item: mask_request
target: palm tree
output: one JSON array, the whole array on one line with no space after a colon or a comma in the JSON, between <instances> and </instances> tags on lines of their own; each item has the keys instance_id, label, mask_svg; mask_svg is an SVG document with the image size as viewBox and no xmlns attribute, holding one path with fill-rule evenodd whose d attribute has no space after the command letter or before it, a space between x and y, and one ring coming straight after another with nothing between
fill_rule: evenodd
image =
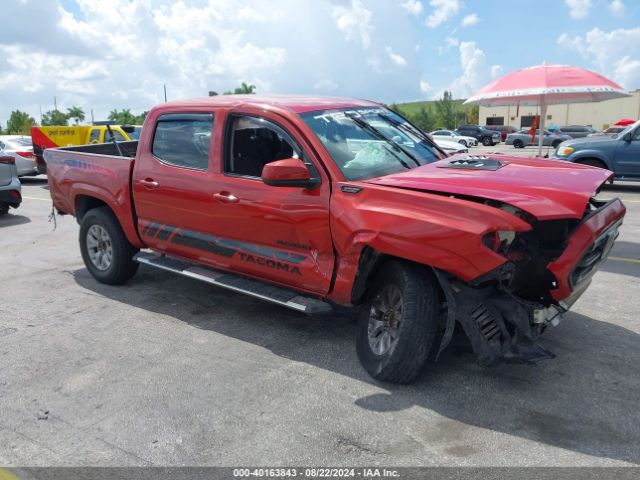
<instances>
[{"instance_id":1,"label":"palm tree","mask_svg":"<svg viewBox=\"0 0 640 480\"><path fill-rule=\"evenodd\" d=\"M85 118L85 114L82 108L78 106L73 106L67 109L67 117L75 120L75 124L78 125L79 121L83 121Z\"/></svg>"}]
</instances>

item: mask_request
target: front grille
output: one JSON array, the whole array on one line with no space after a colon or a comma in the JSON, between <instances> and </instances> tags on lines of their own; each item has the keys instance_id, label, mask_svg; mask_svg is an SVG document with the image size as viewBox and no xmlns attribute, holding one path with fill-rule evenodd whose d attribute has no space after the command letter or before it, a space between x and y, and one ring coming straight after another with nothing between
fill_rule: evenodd
<instances>
[{"instance_id":1,"label":"front grille","mask_svg":"<svg viewBox=\"0 0 640 480\"><path fill-rule=\"evenodd\" d=\"M613 246L615 240L619 234L618 229L621 223L621 219L613 225L599 237L585 253L570 275L570 285L572 289L581 284L593 275L596 269L607 257Z\"/></svg>"}]
</instances>

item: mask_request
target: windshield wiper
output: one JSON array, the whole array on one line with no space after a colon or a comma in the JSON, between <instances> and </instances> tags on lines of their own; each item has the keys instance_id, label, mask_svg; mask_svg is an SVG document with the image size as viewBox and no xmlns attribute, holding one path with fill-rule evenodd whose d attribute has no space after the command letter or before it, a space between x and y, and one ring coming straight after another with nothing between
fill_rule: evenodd
<instances>
[{"instance_id":1,"label":"windshield wiper","mask_svg":"<svg viewBox=\"0 0 640 480\"><path fill-rule=\"evenodd\" d=\"M414 155L409 152L399 144L392 139L389 138L372 125L365 121L346 111L345 115L355 123L391 145L398 151L402 152L414 162L419 167L421 164ZM394 155L403 166L408 169L412 168L403 160L390 150L387 150L394 154Z\"/></svg>"}]
</instances>

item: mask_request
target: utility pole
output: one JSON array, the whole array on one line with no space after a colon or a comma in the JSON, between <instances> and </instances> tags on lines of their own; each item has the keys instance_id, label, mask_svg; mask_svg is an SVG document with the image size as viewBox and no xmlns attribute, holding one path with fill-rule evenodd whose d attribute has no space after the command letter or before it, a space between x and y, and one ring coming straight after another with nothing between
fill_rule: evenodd
<instances>
[{"instance_id":1,"label":"utility pole","mask_svg":"<svg viewBox=\"0 0 640 480\"><path fill-rule=\"evenodd\" d=\"M167 95L166 84L163 85L164 89L164 100L166 104L167 101Z\"/></svg>"},{"instance_id":2,"label":"utility pole","mask_svg":"<svg viewBox=\"0 0 640 480\"><path fill-rule=\"evenodd\" d=\"M91 109L91 122L93 126L94 123L94 112L92 107Z\"/></svg>"},{"instance_id":3,"label":"utility pole","mask_svg":"<svg viewBox=\"0 0 640 480\"><path fill-rule=\"evenodd\" d=\"M54 109L55 111L59 110L57 108L57 99L55 95L54 98Z\"/></svg>"}]
</instances>

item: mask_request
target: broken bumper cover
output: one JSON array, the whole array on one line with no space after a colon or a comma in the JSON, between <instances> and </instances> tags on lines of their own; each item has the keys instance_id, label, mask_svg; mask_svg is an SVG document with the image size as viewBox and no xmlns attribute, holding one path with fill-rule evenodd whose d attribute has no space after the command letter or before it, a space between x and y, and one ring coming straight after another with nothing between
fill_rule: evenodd
<instances>
[{"instance_id":1,"label":"broken bumper cover","mask_svg":"<svg viewBox=\"0 0 640 480\"><path fill-rule=\"evenodd\" d=\"M551 318L545 318L544 323L536 323L535 316L537 311L542 311L542 306L528 303L499 290L495 287L475 288L457 282L447 283L443 286L447 298L448 310L447 325L440 349L441 352L450 341L454 325L456 321L461 325L479 361L485 365L493 365L500 362L519 363L531 363L556 357L536 342L546 323L551 323ZM443 276L438 275L442 285ZM558 309L556 317L563 312Z\"/></svg>"},{"instance_id":2,"label":"broken bumper cover","mask_svg":"<svg viewBox=\"0 0 640 480\"><path fill-rule=\"evenodd\" d=\"M557 287L550 292L553 299L569 306L574 303L585 290L600 264L605 261L618 235L618 231L626 211L625 207L619 199L615 199L608 202L603 202L581 222L569 239L563 254L546 268L556 277Z\"/></svg>"}]
</instances>

